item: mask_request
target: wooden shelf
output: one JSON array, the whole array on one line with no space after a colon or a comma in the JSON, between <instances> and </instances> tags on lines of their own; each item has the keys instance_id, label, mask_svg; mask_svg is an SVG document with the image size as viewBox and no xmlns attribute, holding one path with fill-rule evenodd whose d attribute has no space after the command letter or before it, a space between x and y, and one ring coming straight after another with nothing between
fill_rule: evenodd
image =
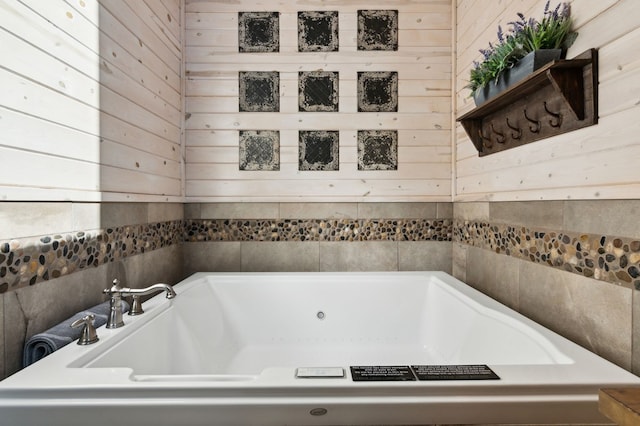
<instances>
[{"instance_id":1,"label":"wooden shelf","mask_svg":"<svg viewBox=\"0 0 640 426\"><path fill-rule=\"evenodd\" d=\"M573 59L554 61L537 70L529 76L480 106L458 118L481 156L495 153L549 137L597 124L597 50L591 49Z\"/></svg>"}]
</instances>

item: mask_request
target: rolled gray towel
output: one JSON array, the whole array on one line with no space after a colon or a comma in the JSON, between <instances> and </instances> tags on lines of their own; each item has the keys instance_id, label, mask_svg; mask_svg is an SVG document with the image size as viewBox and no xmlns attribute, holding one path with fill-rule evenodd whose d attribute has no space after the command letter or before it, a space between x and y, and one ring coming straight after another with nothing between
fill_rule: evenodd
<instances>
[{"instance_id":1,"label":"rolled gray towel","mask_svg":"<svg viewBox=\"0 0 640 426\"><path fill-rule=\"evenodd\" d=\"M25 344L23 352L23 368L43 358L57 350L78 339L82 332L82 328L73 328L69 325L79 319L91 314L95 315L94 324L96 329L107 322L110 309L110 302L107 301L76 314L64 321L43 332L30 337ZM126 301L122 300L123 306L123 312L129 311L129 305Z\"/></svg>"}]
</instances>

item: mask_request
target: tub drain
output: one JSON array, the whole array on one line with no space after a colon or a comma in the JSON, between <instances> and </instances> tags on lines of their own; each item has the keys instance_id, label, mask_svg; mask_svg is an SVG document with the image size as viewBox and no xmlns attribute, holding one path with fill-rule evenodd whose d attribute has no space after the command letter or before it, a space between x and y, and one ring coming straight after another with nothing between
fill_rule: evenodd
<instances>
[{"instance_id":1,"label":"tub drain","mask_svg":"<svg viewBox=\"0 0 640 426\"><path fill-rule=\"evenodd\" d=\"M323 311L318 311L316 315L319 320L324 320L326 315L325 314Z\"/></svg>"}]
</instances>

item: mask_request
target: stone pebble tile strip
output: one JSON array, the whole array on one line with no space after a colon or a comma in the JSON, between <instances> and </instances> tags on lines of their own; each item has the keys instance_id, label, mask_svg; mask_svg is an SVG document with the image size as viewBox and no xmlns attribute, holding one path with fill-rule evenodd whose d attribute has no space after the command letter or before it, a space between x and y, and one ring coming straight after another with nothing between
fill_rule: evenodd
<instances>
[{"instance_id":1,"label":"stone pebble tile strip","mask_svg":"<svg viewBox=\"0 0 640 426\"><path fill-rule=\"evenodd\" d=\"M361 241L452 241L485 249L604 281L634 287L640 291L640 241L622 237L536 230L523 227L475 222L456 222L446 219L346 219L327 220L265 219L258 220L191 219L120 227L19 240L0 241L0 293L52 279L91 267L95 267L127 257L184 242L215 241L330 241L340 242Z\"/></svg>"},{"instance_id":2,"label":"stone pebble tile strip","mask_svg":"<svg viewBox=\"0 0 640 426\"><path fill-rule=\"evenodd\" d=\"M183 220L166 222L118 227L101 230L85 231L41 237L35 240L31 239L4 241L0 241L0 293L52 279L91 267L95 267L130 256L154 250L182 242Z\"/></svg>"},{"instance_id":3,"label":"stone pebble tile strip","mask_svg":"<svg viewBox=\"0 0 640 426\"><path fill-rule=\"evenodd\" d=\"M495 252L546 265L591 278L607 282L629 286L633 285L635 289L640 290L640 240L615 236L580 233L560 232L530 229L526 227L480 222L465 221L454 223L454 241L460 243L491 250Z\"/></svg>"}]
</instances>

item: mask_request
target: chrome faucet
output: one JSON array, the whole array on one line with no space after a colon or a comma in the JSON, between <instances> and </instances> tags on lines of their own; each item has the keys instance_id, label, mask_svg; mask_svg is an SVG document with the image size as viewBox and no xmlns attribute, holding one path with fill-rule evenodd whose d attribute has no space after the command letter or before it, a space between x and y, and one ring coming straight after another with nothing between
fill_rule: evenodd
<instances>
[{"instance_id":1,"label":"chrome faucet","mask_svg":"<svg viewBox=\"0 0 640 426\"><path fill-rule=\"evenodd\" d=\"M177 295L170 285L162 283L155 284L149 287L141 289L133 289L120 287L118 279L114 279L112 283L112 287L104 290L103 293L110 295L110 310L106 328L118 328L124 326L123 315L122 297L127 296L132 296L134 300L128 315L138 315L144 312L139 298L143 295L151 294L155 292L164 290L166 293L166 299L172 299Z\"/></svg>"}]
</instances>

